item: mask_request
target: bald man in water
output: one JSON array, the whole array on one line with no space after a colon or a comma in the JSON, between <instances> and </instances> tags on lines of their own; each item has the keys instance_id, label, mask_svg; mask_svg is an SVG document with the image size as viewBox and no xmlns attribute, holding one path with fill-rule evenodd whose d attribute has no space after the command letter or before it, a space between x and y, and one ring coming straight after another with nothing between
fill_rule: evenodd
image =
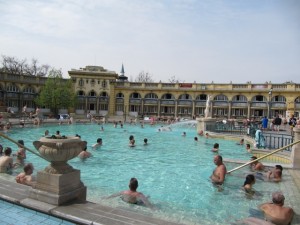
<instances>
[{"instance_id":1,"label":"bald man in water","mask_svg":"<svg viewBox=\"0 0 300 225\"><path fill-rule=\"evenodd\" d=\"M275 192L273 193L272 194L272 203L266 203L262 204L259 208L264 212L266 220L273 223L277 225L286 225L291 224L292 220L293 220L294 212L292 208L283 206L284 204L285 197L284 196L281 192Z\"/></svg>"},{"instance_id":2,"label":"bald man in water","mask_svg":"<svg viewBox=\"0 0 300 225\"><path fill-rule=\"evenodd\" d=\"M210 177L213 183L218 185L222 185L225 179L225 176L227 172L226 166L224 164L222 160L222 156L221 155L217 155L215 156L214 157L214 162L217 167L216 168L213 172L213 173Z\"/></svg>"}]
</instances>

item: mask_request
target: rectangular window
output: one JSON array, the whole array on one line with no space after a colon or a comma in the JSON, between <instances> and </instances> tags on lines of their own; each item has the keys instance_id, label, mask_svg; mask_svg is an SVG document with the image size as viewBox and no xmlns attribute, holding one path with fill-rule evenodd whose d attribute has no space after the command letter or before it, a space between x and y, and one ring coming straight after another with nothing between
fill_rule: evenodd
<instances>
[{"instance_id":1,"label":"rectangular window","mask_svg":"<svg viewBox=\"0 0 300 225\"><path fill-rule=\"evenodd\" d=\"M124 108L124 106L122 105L116 105L116 111L120 111L123 112Z\"/></svg>"},{"instance_id":2,"label":"rectangular window","mask_svg":"<svg viewBox=\"0 0 300 225\"><path fill-rule=\"evenodd\" d=\"M100 110L104 110L107 111L108 109L108 104L100 104Z\"/></svg>"}]
</instances>

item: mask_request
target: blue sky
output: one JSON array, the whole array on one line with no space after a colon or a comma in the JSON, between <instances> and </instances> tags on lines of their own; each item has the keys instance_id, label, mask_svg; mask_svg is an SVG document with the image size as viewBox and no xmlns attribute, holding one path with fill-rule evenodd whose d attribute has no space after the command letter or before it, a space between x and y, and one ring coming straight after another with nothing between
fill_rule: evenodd
<instances>
[{"instance_id":1,"label":"blue sky","mask_svg":"<svg viewBox=\"0 0 300 225\"><path fill-rule=\"evenodd\" d=\"M73 68L78 69L87 65L99 65L109 70L120 72L123 62L126 74L132 80L142 71L150 73L155 81L168 82L173 75L182 82L213 83L245 83L249 81L253 83L263 83L267 81L274 83L282 83L288 81L300 83L300 1L296 0L156 0L49 0L42 1L29 0L0 0L0 54L29 60L37 58L40 64L48 64L56 68L61 68L65 77L68 77L67 71Z\"/></svg>"}]
</instances>

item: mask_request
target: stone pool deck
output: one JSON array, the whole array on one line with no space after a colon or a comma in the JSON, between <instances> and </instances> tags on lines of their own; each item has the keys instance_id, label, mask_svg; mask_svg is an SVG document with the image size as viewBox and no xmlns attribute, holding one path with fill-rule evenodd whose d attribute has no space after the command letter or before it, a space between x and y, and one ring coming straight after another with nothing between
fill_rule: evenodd
<instances>
[{"instance_id":1,"label":"stone pool deck","mask_svg":"<svg viewBox=\"0 0 300 225\"><path fill-rule=\"evenodd\" d=\"M127 225L131 224L138 225L179 225L179 223L175 223L155 218L150 215L148 216L121 209L113 208L90 202L87 201L82 203L78 202L74 202L67 205L57 206L35 200L28 198L31 187L18 184L11 180L3 179L8 176L0 177L0 198L9 202L41 212L67 220L76 224L105 225ZM5 220L5 211L1 212L0 224L7 224ZM153 214L155 214L154 210Z\"/></svg>"}]
</instances>

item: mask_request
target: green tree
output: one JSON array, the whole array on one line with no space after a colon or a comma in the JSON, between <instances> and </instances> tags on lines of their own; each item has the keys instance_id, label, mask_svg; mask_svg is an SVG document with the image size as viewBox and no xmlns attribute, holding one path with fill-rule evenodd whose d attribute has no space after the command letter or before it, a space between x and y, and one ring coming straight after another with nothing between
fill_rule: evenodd
<instances>
[{"instance_id":1,"label":"green tree","mask_svg":"<svg viewBox=\"0 0 300 225\"><path fill-rule=\"evenodd\" d=\"M50 108L52 112L56 115L58 114L58 110L61 109L66 109L75 105L76 96L75 95L71 79L63 79L61 70L53 69L51 69L49 73L48 78L37 99L36 100L37 105L47 107L45 108Z\"/></svg>"}]
</instances>

